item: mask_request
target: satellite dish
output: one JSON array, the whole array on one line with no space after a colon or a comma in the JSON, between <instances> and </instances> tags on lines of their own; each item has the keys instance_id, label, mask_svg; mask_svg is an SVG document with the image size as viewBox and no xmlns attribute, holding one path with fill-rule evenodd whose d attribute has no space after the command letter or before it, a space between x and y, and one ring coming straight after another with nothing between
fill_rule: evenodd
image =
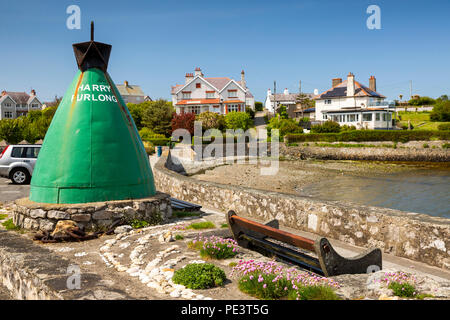
<instances>
[{"instance_id":1,"label":"satellite dish","mask_svg":"<svg viewBox=\"0 0 450 320\"><path fill-rule=\"evenodd\" d=\"M314 89L314 95L318 95L319 93L318 89Z\"/></svg>"}]
</instances>

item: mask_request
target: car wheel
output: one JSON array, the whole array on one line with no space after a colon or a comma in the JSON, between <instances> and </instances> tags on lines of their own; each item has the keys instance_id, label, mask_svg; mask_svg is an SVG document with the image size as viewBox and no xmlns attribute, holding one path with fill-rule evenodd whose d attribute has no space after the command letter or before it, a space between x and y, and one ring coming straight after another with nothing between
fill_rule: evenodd
<instances>
[{"instance_id":1,"label":"car wheel","mask_svg":"<svg viewBox=\"0 0 450 320\"><path fill-rule=\"evenodd\" d=\"M31 177L27 170L22 168L18 168L13 170L10 175L10 178L14 184L20 184L20 185L29 183Z\"/></svg>"}]
</instances>

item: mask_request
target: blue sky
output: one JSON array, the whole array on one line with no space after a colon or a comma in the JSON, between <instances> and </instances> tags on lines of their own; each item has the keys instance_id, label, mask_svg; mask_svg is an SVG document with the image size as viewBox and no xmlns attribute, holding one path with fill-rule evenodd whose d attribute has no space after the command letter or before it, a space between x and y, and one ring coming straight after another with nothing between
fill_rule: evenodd
<instances>
[{"instance_id":1,"label":"blue sky","mask_svg":"<svg viewBox=\"0 0 450 320\"><path fill-rule=\"evenodd\" d=\"M193 72L195 67L201 67L205 76L226 76L240 79L240 70L245 69L247 84L258 101L264 101L267 90L276 79L278 92L286 87L292 92L297 91L299 79L304 92L327 90L331 85L331 78L344 77L352 71L357 80L368 86L369 75L376 75L378 91L392 100L400 95L409 96L409 81L413 80L413 93L435 97L450 93L450 18L450 0L421 1L409 0L370 1L362 0L233 1L180 1L24 1L1 0L2 16L0 23L1 51L0 90L27 91L34 87L42 101L49 101L57 94L62 96L77 71L71 43L89 41L89 25L91 20L95 20L95 40L113 45L108 71L117 84L127 80L132 84L138 84L153 98L170 98L170 86L184 81L185 72ZM76 3L81 8L81 30L68 30L66 7ZM373 3L381 8L381 30L368 30L366 8Z\"/></svg>"}]
</instances>

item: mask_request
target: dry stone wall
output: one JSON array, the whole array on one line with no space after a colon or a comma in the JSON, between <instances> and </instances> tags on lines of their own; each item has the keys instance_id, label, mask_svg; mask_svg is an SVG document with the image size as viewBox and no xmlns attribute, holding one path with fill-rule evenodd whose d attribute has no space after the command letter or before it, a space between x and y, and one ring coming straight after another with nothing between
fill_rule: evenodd
<instances>
[{"instance_id":1,"label":"dry stone wall","mask_svg":"<svg viewBox=\"0 0 450 320\"><path fill-rule=\"evenodd\" d=\"M351 203L336 201L322 201L286 194L225 185L197 180L179 174L170 170L166 166L171 166L170 160L166 165L167 157L162 156L154 167L155 182L158 190L169 193L172 197L200 204L204 206L226 212L231 209L242 215L268 221L274 219L279 219L280 225L298 229L363 247L378 247L384 252L426 263L450 270L450 257L448 251L450 247L450 223L449 219L434 217L422 214L404 212L392 209L359 205Z\"/></svg>"}]
</instances>

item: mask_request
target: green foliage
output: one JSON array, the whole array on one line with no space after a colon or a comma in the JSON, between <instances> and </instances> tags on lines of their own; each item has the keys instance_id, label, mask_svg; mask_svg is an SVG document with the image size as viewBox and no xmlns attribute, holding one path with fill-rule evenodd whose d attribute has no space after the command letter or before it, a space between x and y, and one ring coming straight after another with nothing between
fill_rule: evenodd
<instances>
[{"instance_id":1,"label":"green foliage","mask_svg":"<svg viewBox=\"0 0 450 320\"><path fill-rule=\"evenodd\" d=\"M227 223L223 223L222 225L221 223L221 228L228 228L228 224Z\"/></svg>"},{"instance_id":2,"label":"green foliage","mask_svg":"<svg viewBox=\"0 0 450 320\"><path fill-rule=\"evenodd\" d=\"M7 218L9 216L6 214L0 214L0 220L3 220Z\"/></svg>"},{"instance_id":3,"label":"green foliage","mask_svg":"<svg viewBox=\"0 0 450 320\"><path fill-rule=\"evenodd\" d=\"M150 225L149 224L147 221L144 220L134 219L130 221L130 225L135 229L144 228Z\"/></svg>"},{"instance_id":4,"label":"green foliage","mask_svg":"<svg viewBox=\"0 0 450 320\"><path fill-rule=\"evenodd\" d=\"M339 133L341 130L339 123L338 123L334 121L327 121L323 123L315 125L311 127L311 132L314 133Z\"/></svg>"},{"instance_id":5,"label":"green foliage","mask_svg":"<svg viewBox=\"0 0 450 320\"><path fill-rule=\"evenodd\" d=\"M429 148L429 145L426 143L424 143L423 146L423 148Z\"/></svg>"},{"instance_id":6,"label":"green foliage","mask_svg":"<svg viewBox=\"0 0 450 320\"><path fill-rule=\"evenodd\" d=\"M2 223L2 224L5 228L7 230L16 231L20 230L20 227L19 227L14 224L12 219L8 219L8 220Z\"/></svg>"},{"instance_id":7,"label":"green foliage","mask_svg":"<svg viewBox=\"0 0 450 320\"><path fill-rule=\"evenodd\" d=\"M450 122L446 122L446 123L439 124L438 126L438 130L449 131L450 129Z\"/></svg>"},{"instance_id":8,"label":"green foliage","mask_svg":"<svg viewBox=\"0 0 450 320\"><path fill-rule=\"evenodd\" d=\"M344 125L340 127L341 131L341 132L346 131L357 130L355 126L353 125Z\"/></svg>"},{"instance_id":9,"label":"green foliage","mask_svg":"<svg viewBox=\"0 0 450 320\"><path fill-rule=\"evenodd\" d=\"M213 222L208 221L203 222L193 223L188 226L188 229L196 229L194 230L205 229L216 228L216 227Z\"/></svg>"},{"instance_id":10,"label":"green foliage","mask_svg":"<svg viewBox=\"0 0 450 320\"><path fill-rule=\"evenodd\" d=\"M143 103L138 104L128 103L127 106L129 111L135 123L138 130L142 129L144 125L143 124L143 116L150 104L145 102Z\"/></svg>"},{"instance_id":11,"label":"green foliage","mask_svg":"<svg viewBox=\"0 0 450 320\"><path fill-rule=\"evenodd\" d=\"M263 111L264 107L263 108L263 104L264 103L260 102L255 101L255 111Z\"/></svg>"},{"instance_id":12,"label":"green foliage","mask_svg":"<svg viewBox=\"0 0 450 320\"><path fill-rule=\"evenodd\" d=\"M249 113L250 118L253 119L255 118L255 111L249 107L247 107L245 111L248 115Z\"/></svg>"},{"instance_id":13,"label":"green foliage","mask_svg":"<svg viewBox=\"0 0 450 320\"><path fill-rule=\"evenodd\" d=\"M287 111L287 107L284 105L280 105L279 109L277 110L279 111L277 111L280 116L281 119L288 119L289 117Z\"/></svg>"},{"instance_id":14,"label":"green foliage","mask_svg":"<svg viewBox=\"0 0 450 320\"><path fill-rule=\"evenodd\" d=\"M206 263L193 263L187 265L181 269L175 271L172 281L176 284L180 284L185 286L191 289L206 289L218 286L222 286L226 278L225 272L221 269L217 267L212 264Z\"/></svg>"},{"instance_id":15,"label":"green foliage","mask_svg":"<svg viewBox=\"0 0 450 320\"><path fill-rule=\"evenodd\" d=\"M194 216L198 216L202 215L202 212L198 211L174 211L172 214L172 216L179 218L190 217Z\"/></svg>"},{"instance_id":16,"label":"green foliage","mask_svg":"<svg viewBox=\"0 0 450 320\"><path fill-rule=\"evenodd\" d=\"M169 142L170 144L170 138L166 138L164 135L155 133L150 129L146 127L144 127L139 131L139 135L140 135L142 140L145 141L149 142L152 146L166 146Z\"/></svg>"},{"instance_id":17,"label":"green foliage","mask_svg":"<svg viewBox=\"0 0 450 320\"><path fill-rule=\"evenodd\" d=\"M10 143L11 144L16 144L22 140L22 132L21 127L19 121L16 120L18 119L2 119L4 120L0 120L0 140L4 140Z\"/></svg>"},{"instance_id":18,"label":"green foliage","mask_svg":"<svg viewBox=\"0 0 450 320\"><path fill-rule=\"evenodd\" d=\"M433 121L444 122L450 122L450 101L440 101L438 102L437 102L432 111L430 115L430 119Z\"/></svg>"},{"instance_id":19,"label":"green foliage","mask_svg":"<svg viewBox=\"0 0 450 320\"><path fill-rule=\"evenodd\" d=\"M205 131L211 129L217 129L221 131L225 129L226 125L225 116L214 112L207 111L207 112L200 113L196 118L197 121L201 121L202 123L202 129Z\"/></svg>"},{"instance_id":20,"label":"green foliage","mask_svg":"<svg viewBox=\"0 0 450 320\"><path fill-rule=\"evenodd\" d=\"M184 236L179 234L178 234L176 235L175 236L175 240L183 240L184 238Z\"/></svg>"},{"instance_id":21,"label":"green foliage","mask_svg":"<svg viewBox=\"0 0 450 320\"><path fill-rule=\"evenodd\" d=\"M154 101L148 101L141 104L145 109L142 115L142 124L146 127L150 128L154 132L169 137L171 132L171 122L174 111L175 112L171 102L163 99L161 99Z\"/></svg>"},{"instance_id":22,"label":"green foliage","mask_svg":"<svg viewBox=\"0 0 450 320\"><path fill-rule=\"evenodd\" d=\"M448 143L444 143L443 145L442 143L442 148L445 149L449 149L450 148L450 144Z\"/></svg>"},{"instance_id":23,"label":"green foliage","mask_svg":"<svg viewBox=\"0 0 450 320\"><path fill-rule=\"evenodd\" d=\"M229 129L234 129L232 130L242 129L245 131L251 126L252 122L252 121L248 113L244 112L231 112L226 114L225 118L226 126Z\"/></svg>"},{"instance_id":24,"label":"green foliage","mask_svg":"<svg viewBox=\"0 0 450 320\"><path fill-rule=\"evenodd\" d=\"M338 133L304 134L292 134L286 135L285 139L287 143L300 142L313 142L317 141L328 142L347 142L351 141L355 142L376 141L390 141L397 142L420 141L428 141L432 139L443 140L450 140L450 131L424 130L417 131L407 130L406 131L400 130L354 130Z\"/></svg>"},{"instance_id":25,"label":"green foliage","mask_svg":"<svg viewBox=\"0 0 450 320\"><path fill-rule=\"evenodd\" d=\"M388 288L392 290L393 290L394 295L399 297L412 298L416 296L417 295L417 291L415 287L411 284L407 282L403 282L403 283L394 281L389 283Z\"/></svg>"},{"instance_id":26,"label":"green foliage","mask_svg":"<svg viewBox=\"0 0 450 320\"><path fill-rule=\"evenodd\" d=\"M416 99L410 99L408 102L409 105L414 106L432 105L435 104L436 101L432 98L425 96L424 97L420 97Z\"/></svg>"},{"instance_id":27,"label":"green foliage","mask_svg":"<svg viewBox=\"0 0 450 320\"><path fill-rule=\"evenodd\" d=\"M288 297L291 300L341 300L337 295L330 287L326 286L300 286L296 289L290 290Z\"/></svg>"},{"instance_id":28,"label":"green foliage","mask_svg":"<svg viewBox=\"0 0 450 320\"><path fill-rule=\"evenodd\" d=\"M278 129L280 137L284 137L286 134L293 133L303 133L303 128L299 126L299 124L293 119L281 119L278 116L276 117L271 118L267 126L267 130L268 136L271 136L271 130L274 129Z\"/></svg>"},{"instance_id":29,"label":"green foliage","mask_svg":"<svg viewBox=\"0 0 450 320\"><path fill-rule=\"evenodd\" d=\"M278 279L277 275L273 274L263 274L259 271L257 271L248 273L239 279L238 286L241 291L250 295L256 297L260 299L269 300L279 299L285 297L289 294L289 288L291 288L291 283L285 277ZM263 276L263 280L261 280L261 276ZM274 281L275 277L277 280Z\"/></svg>"},{"instance_id":30,"label":"green foliage","mask_svg":"<svg viewBox=\"0 0 450 320\"><path fill-rule=\"evenodd\" d=\"M203 237L199 235L195 240L188 242L188 247L192 249L199 250L201 258L224 259L232 258L237 255L238 251L238 246L237 242L232 239L227 239L220 237L215 236L207 237Z\"/></svg>"}]
</instances>

